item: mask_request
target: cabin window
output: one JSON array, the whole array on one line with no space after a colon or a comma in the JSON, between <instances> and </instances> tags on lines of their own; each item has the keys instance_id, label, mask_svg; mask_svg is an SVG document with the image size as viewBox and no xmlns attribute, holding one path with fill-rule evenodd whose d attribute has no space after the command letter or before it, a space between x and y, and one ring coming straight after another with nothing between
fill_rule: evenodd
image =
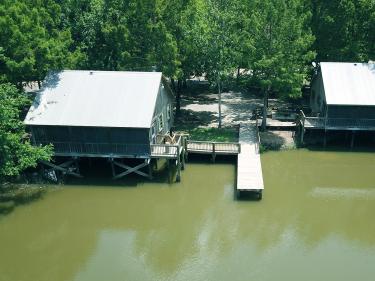
<instances>
[{"instance_id":1,"label":"cabin window","mask_svg":"<svg viewBox=\"0 0 375 281\"><path fill-rule=\"evenodd\" d=\"M169 103L167 106L167 120L169 121L171 118L171 106Z\"/></svg>"},{"instance_id":2,"label":"cabin window","mask_svg":"<svg viewBox=\"0 0 375 281\"><path fill-rule=\"evenodd\" d=\"M163 113L161 113L158 118L158 124L159 132L163 130Z\"/></svg>"}]
</instances>

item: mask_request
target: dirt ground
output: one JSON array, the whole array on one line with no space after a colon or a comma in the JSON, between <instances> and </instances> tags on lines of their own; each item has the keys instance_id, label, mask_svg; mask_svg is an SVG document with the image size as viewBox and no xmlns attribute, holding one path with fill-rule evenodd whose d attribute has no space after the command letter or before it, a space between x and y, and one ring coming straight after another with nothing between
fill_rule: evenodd
<instances>
[{"instance_id":1,"label":"dirt ground","mask_svg":"<svg viewBox=\"0 0 375 281\"><path fill-rule=\"evenodd\" d=\"M183 127L198 128L214 128L218 126L218 95L208 92L189 94L183 94L181 100L181 117L178 123ZM232 127L241 123L255 122L252 119L253 110L262 106L263 100L254 94L230 91L222 93L222 123L223 127ZM295 147L294 138L294 132L290 131L268 131L260 133L262 144L266 147L278 149L289 148ZM292 106L286 102L274 99L269 99L269 108L276 108Z\"/></svg>"}]
</instances>

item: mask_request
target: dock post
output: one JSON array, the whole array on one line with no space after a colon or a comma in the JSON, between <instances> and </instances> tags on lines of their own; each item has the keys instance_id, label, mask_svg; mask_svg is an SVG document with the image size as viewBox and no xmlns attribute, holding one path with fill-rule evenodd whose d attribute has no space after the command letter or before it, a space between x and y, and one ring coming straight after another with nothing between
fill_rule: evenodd
<instances>
[{"instance_id":1,"label":"dock post","mask_svg":"<svg viewBox=\"0 0 375 281\"><path fill-rule=\"evenodd\" d=\"M153 174L152 176L153 170L153 165L152 161L153 163L152 159L149 160L148 169L148 177L151 181L153 178Z\"/></svg>"},{"instance_id":2,"label":"dock post","mask_svg":"<svg viewBox=\"0 0 375 281\"><path fill-rule=\"evenodd\" d=\"M167 158L167 163L168 177L168 183L171 184L171 177L172 179L171 173L172 175L171 170L171 165L170 161L172 160L168 159Z\"/></svg>"},{"instance_id":3,"label":"dock post","mask_svg":"<svg viewBox=\"0 0 375 281\"><path fill-rule=\"evenodd\" d=\"M76 173L80 174L79 161L79 157L74 157L75 163L74 161L74 166Z\"/></svg>"},{"instance_id":4,"label":"dock post","mask_svg":"<svg viewBox=\"0 0 375 281\"><path fill-rule=\"evenodd\" d=\"M304 143L304 135L305 131L302 125L300 128L300 142L302 146Z\"/></svg>"},{"instance_id":5,"label":"dock post","mask_svg":"<svg viewBox=\"0 0 375 281\"><path fill-rule=\"evenodd\" d=\"M115 177L116 176L115 169L113 161L113 158L109 158L109 159L111 166L112 176Z\"/></svg>"},{"instance_id":6,"label":"dock post","mask_svg":"<svg viewBox=\"0 0 375 281\"><path fill-rule=\"evenodd\" d=\"M182 163L181 168L183 171L185 168L185 150L183 149L181 157L181 165Z\"/></svg>"},{"instance_id":7,"label":"dock post","mask_svg":"<svg viewBox=\"0 0 375 281\"><path fill-rule=\"evenodd\" d=\"M180 156L178 153L177 160L177 169L176 182L180 182L181 178L181 165Z\"/></svg>"},{"instance_id":8,"label":"dock post","mask_svg":"<svg viewBox=\"0 0 375 281\"><path fill-rule=\"evenodd\" d=\"M215 147L215 143L213 141L212 145L213 149L212 154L212 162L215 163L216 155Z\"/></svg>"}]
</instances>

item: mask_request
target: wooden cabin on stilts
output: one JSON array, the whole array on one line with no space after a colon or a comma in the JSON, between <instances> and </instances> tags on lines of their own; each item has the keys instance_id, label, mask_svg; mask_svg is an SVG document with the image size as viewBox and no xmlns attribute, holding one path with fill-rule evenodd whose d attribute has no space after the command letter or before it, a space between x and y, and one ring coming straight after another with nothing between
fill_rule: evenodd
<instances>
[{"instance_id":1,"label":"wooden cabin on stilts","mask_svg":"<svg viewBox=\"0 0 375 281\"><path fill-rule=\"evenodd\" d=\"M113 179L119 179L133 173L152 179L152 175L154 162L162 158L172 162L170 166L177 168L177 180L180 180L186 146L184 136L170 134L173 122L174 95L167 82L160 72L89 71L65 71L53 72L48 74L29 111L24 121L31 134L32 143L36 146L52 144L54 149L54 156L51 162L44 161L40 163L52 171L77 177L81 177L79 169L79 159L84 158L106 158L112 170ZM132 165L127 162L130 158Z\"/></svg>"},{"instance_id":2,"label":"wooden cabin on stilts","mask_svg":"<svg viewBox=\"0 0 375 281\"><path fill-rule=\"evenodd\" d=\"M300 129L300 142L304 144L306 132L321 132L323 147L327 145L328 137L335 132L341 132L346 139L350 133L350 147L354 148L356 135L365 132L369 134L374 134L375 130L375 63L332 63L322 62L317 69L315 76L312 81L310 103L311 113L307 114L301 110L299 121Z\"/></svg>"}]
</instances>

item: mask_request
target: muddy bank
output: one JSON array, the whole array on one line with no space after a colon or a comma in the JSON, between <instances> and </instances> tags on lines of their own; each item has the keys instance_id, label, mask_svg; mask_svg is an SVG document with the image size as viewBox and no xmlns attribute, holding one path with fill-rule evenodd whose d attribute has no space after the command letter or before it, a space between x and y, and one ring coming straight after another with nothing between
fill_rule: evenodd
<instances>
[{"instance_id":1,"label":"muddy bank","mask_svg":"<svg viewBox=\"0 0 375 281\"><path fill-rule=\"evenodd\" d=\"M46 188L39 186L30 186L26 184L2 184L0 187L0 214L5 214L11 212L17 205L26 204L42 197L46 192Z\"/></svg>"}]
</instances>

